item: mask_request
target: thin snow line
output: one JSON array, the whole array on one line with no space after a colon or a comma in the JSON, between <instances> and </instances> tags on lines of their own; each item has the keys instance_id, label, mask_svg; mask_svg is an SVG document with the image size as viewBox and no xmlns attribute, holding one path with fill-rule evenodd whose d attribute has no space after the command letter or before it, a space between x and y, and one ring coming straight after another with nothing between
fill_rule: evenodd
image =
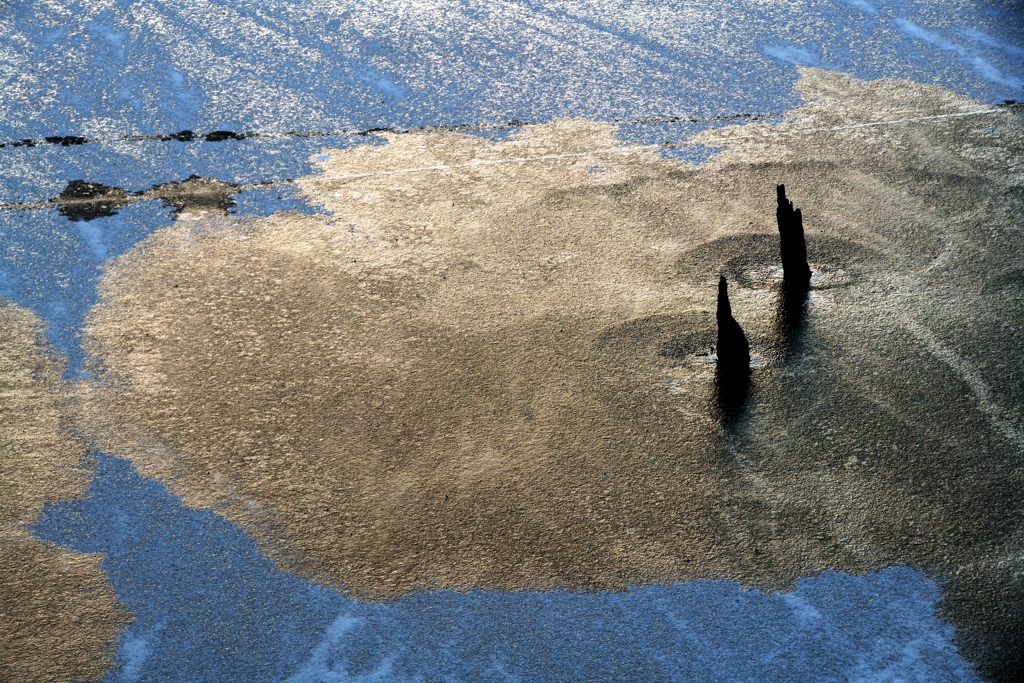
<instances>
[{"instance_id":1,"label":"thin snow line","mask_svg":"<svg viewBox=\"0 0 1024 683\"><path fill-rule=\"evenodd\" d=\"M320 182L338 180L345 180L431 171L439 171L531 162L536 161L553 160L610 154L630 154L635 152L663 148L663 143L637 146L619 146L595 150L571 153L541 155L532 157L519 157L503 159L483 160L476 160L462 164L442 165L397 169L393 170L331 176L317 176L310 179L314 182Z\"/></svg>"},{"instance_id":2,"label":"thin snow line","mask_svg":"<svg viewBox=\"0 0 1024 683\"><path fill-rule=\"evenodd\" d=\"M998 113L1006 111L1004 107L983 110L945 114L870 122L831 127L812 128L789 131L768 131L755 135L733 136L722 136L719 140L726 141L740 139L754 139L760 137L785 137L789 135L795 135L819 132L831 132L857 129L904 123L912 123L924 121L967 117L993 113Z\"/></svg>"},{"instance_id":3,"label":"thin snow line","mask_svg":"<svg viewBox=\"0 0 1024 683\"><path fill-rule=\"evenodd\" d=\"M93 143L114 142L178 141L183 142L217 142L255 138L276 139L292 137L306 138L325 137L363 137L380 134L412 134L430 132L477 132L523 128L541 124L516 120L506 122L478 124L442 124L414 127L375 127L351 130L344 129L323 131L309 130L296 130L283 132L253 131L239 133L223 130L201 133L185 130L173 133L148 135L142 134L93 138L71 135L6 141L0 142L0 147L32 147L42 145L55 145L67 147ZM784 118L780 113L745 113L741 114L723 114L711 116L697 116L687 115L633 119L620 118L612 119L606 123L621 126L661 125L676 123L751 121Z\"/></svg>"},{"instance_id":4,"label":"thin snow line","mask_svg":"<svg viewBox=\"0 0 1024 683\"><path fill-rule=\"evenodd\" d=\"M1006 418L1004 409L992 400L990 389L969 363L955 353L935 337L932 332L915 321L901 316L900 321L917 339L925 345L932 354L940 359L956 372L971 390L980 409L1006 438L1020 446L1024 444L1024 437L1016 426Z\"/></svg>"},{"instance_id":5,"label":"thin snow line","mask_svg":"<svg viewBox=\"0 0 1024 683\"><path fill-rule=\"evenodd\" d=\"M669 142L644 145L618 146L574 153L556 154L488 160L474 160L463 164L437 165L353 174L313 177L311 182L321 182L358 179L383 176L434 171L442 171L509 164L527 163L537 161L554 160L611 154L630 154L638 152L701 145L710 147L722 142L725 147L729 141L745 139L754 139L766 137L777 138L804 135L819 132L831 132L905 123L912 123L933 120L958 118L1003 112L1006 108L993 108L984 110L879 121L830 127L799 129L783 131L765 131L759 134L750 135L704 136L699 142L689 141Z\"/></svg>"},{"instance_id":6,"label":"thin snow line","mask_svg":"<svg viewBox=\"0 0 1024 683\"><path fill-rule=\"evenodd\" d=\"M1008 111L1006 106L982 110L869 122L829 127L794 129L779 131L767 130L757 134L743 135L704 136L697 142L691 140L640 145L627 145L580 152L485 160L475 160L462 164L436 165L353 174L312 177L309 182L340 181L426 172L446 171L460 169L586 157L613 154L624 155L661 149L670 149L701 145L706 146L727 146L730 141L763 138L782 138L822 132L835 132L881 126L994 114ZM56 199L42 202L0 204L0 209L22 209L43 208L62 205L65 201ZM295 182L292 178L279 181L258 183L238 187L237 192L258 187L274 187ZM394 133L413 132L414 128L401 131L381 129L377 132L390 132ZM454 126L419 130L455 130ZM542 124L521 124L522 127Z\"/></svg>"}]
</instances>

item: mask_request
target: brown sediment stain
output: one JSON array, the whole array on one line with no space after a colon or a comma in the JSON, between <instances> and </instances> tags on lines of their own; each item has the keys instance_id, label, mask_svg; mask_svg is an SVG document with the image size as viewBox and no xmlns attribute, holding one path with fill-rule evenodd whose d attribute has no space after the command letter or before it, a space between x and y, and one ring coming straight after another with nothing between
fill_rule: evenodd
<instances>
[{"instance_id":1,"label":"brown sediment stain","mask_svg":"<svg viewBox=\"0 0 1024 683\"><path fill-rule=\"evenodd\" d=\"M247 528L282 567L365 597L390 597L421 588L605 588L713 577L774 588L828 568L856 572L904 562L944 580L947 613L960 625L963 649L988 675L1003 676L1020 626L1021 476L1022 299L985 284L1019 266L1023 129L1017 112L864 127L881 119L956 115L984 107L935 87L899 81L862 82L830 71L806 70L798 86L807 100L780 125L747 125L705 132L694 141L732 148L699 168L621 145L610 125L570 119L524 129L511 141L495 143L454 133L386 136L389 144L337 150L299 185L307 198L333 214L179 224L162 230L108 267L85 337L99 378L83 388L83 422L104 448L133 459L143 474L159 478L191 506L212 508ZM737 276L732 310L749 337L755 365L746 411L727 425L713 418L711 340L716 281L722 271ZM782 182L804 214L809 261L816 274L798 330L782 324L775 225L775 184Z\"/></svg>"},{"instance_id":2,"label":"brown sediment stain","mask_svg":"<svg viewBox=\"0 0 1024 683\"><path fill-rule=\"evenodd\" d=\"M115 642L128 616L117 600L96 556L79 554L37 541L26 529L38 516L46 502L80 497L91 477L83 444L66 433L62 427L66 398L59 365L36 341L42 337L41 326L31 313L0 300L0 680L34 682L101 679L111 665Z\"/></svg>"},{"instance_id":3,"label":"brown sediment stain","mask_svg":"<svg viewBox=\"0 0 1024 683\"><path fill-rule=\"evenodd\" d=\"M46 202L17 205L22 208L38 208L55 205L59 213L73 221L88 221L114 215L122 208L137 201L149 199L160 199L166 208L172 208L172 218L194 219L227 214L235 205L232 196L244 188L236 184L191 174L186 180L156 184L146 191L130 192L120 188L79 180L71 180L58 197Z\"/></svg>"},{"instance_id":4,"label":"brown sediment stain","mask_svg":"<svg viewBox=\"0 0 1024 683\"><path fill-rule=\"evenodd\" d=\"M166 207L173 209L172 214L173 218L201 218L207 215L225 215L236 205L231 197L241 189L238 185L213 178L192 175L184 180L164 183L155 185L149 190L138 195L142 199L160 199Z\"/></svg>"}]
</instances>

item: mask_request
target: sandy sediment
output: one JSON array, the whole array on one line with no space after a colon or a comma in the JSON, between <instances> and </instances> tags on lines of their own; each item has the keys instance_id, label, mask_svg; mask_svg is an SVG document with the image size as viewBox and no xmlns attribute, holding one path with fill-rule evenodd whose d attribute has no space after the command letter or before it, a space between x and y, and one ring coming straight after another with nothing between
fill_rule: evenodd
<instances>
[{"instance_id":1,"label":"sandy sediment","mask_svg":"<svg viewBox=\"0 0 1024 683\"><path fill-rule=\"evenodd\" d=\"M128 614L119 606L97 556L74 553L40 542L31 536L24 526L33 523L47 501L72 499L82 495L90 477L83 444L62 430L65 394L60 367L36 342L42 336L39 322L32 314L9 303L0 302L0 531L0 679L7 681L43 682L75 680L100 680L112 662L113 647Z\"/></svg>"},{"instance_id":2,"label":"sandy sediment","mask_svg":"<svg viewBox=\"0 0 1024 683\"><path fill-rule=\"evenodd\" d=\"M570 119L528 128L504 143L450 133L387 135L387 145L334 150L301 190L332 215L182 222L161 231L109 266L85 338L99 378L82 389L82 420L101 445L163 481L190 505L215 509L248 529L280 566L364 597L388 597L423 588L620 588L644 583L718 577L774 588L827 568L857 572L901 562L923 567L946 582L947 613L963 628L965 652L994 676L1011 663L1020 622L1021 480L1021 300L1022 132L1020 115L1009 109L977 115L986 106L933 87L898 81L861 82L841 74L808 69L798 85L807 101L780 125L745 125L705 132L695 141L731 148L699 168L619 143L611 125ZM710 349L718 273L730 277L733 313L748 335L755 364L746 408L724 420L716 410ZM781 181L803 214L814 278L807 303L794 309L780 297L774 186Z\"/></svg>"}]
</instances>

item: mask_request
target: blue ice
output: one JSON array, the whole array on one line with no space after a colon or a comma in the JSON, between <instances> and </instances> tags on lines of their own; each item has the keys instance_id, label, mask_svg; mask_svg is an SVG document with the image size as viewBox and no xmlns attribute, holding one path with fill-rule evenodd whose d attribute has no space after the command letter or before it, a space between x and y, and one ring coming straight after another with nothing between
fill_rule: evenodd
<instances>
[{"instance_id":1,"label":"blue ice","mask_svg":"<svg viewBox=\"0 0 1024 683\"><path fill-rule=\"evenodd\" d=\"M356 601L278 570L243 531L212 512L186 508L160 484L141 477L127 461L98 453L97 472L87 498L48 505L33 530L38 537L81 552L104 553L103 564L119 597L136 617L123 637L109 681L221 683L372 681L623 681L780 681L925 680L937 683L978 681L952 645L953 628L936 618L939 588L919 571L900 566L856 577L832 571L800 581L788 595L746 590L731 581L699 581L610 592L423 591L383 605Z\"/></svg>"},{"instance_id":2,"label":"blue ice","mask_svg":"<svg viewBox=\"0 0 1024 683\"><path fill-rule=\"evenodd\" d=\"M927 29L911 21L897 18L894 22L898 28L908 36L926 43L942 50L952 52L971 65L980 76L990 83L1001 85L1017 90L1024 88L1024 79L1004 74L990 61L981 55L962 45L958 44L938 33Z\"/></svg>"},{"instance_id":3,"label":"blue ice","mask_svg":"<svg viewBox=\"0 0 1024 683\"><path fill-rule=\"evenodd\" d=\"M57 0L50 3L12 3L0 19L0 65L11 77L0 100L0 140L57 135L111 136L229 128L239 131L329 130L580 117L600 119L780 112L797 104L794 65L828 64L863 78L897 77L942 84L986 102L1018 99L1024 71L1021 14L988 12L985 3L930 1L891 4L844 0L797 13L787 4L726 0L690 13L674 0L616 3L453 2L432 15L430 4L227 0L189 5L161 2L82 3ZM213 513L186 509L159 484L143 479L124 461L100 455L90 498L50 506L36 529L39 536L87 552L100 552L119 596L137 616L124 637L110 681L243 681L438 680L893 680L974 681L952 646L950 628L935 617L937 587L915 569L894 568L859 577L830 573L804 580L786 597L745 590L730 582L696 582L615 593L423 593L386 605L367 605L277 571L245 534ZM326 148L352 143L344 138L278 138L185 143L130 142L0 149L0 202L46 200L75 178L135 190L197 174L240 184L283 180L312 172L308 160ZM171 221L160 202L140 202L86 225L73 224L53 210L0 211L0 292L44 317L51 340L77 370L84 360L77 336L95 298L100 265ZM310 210L289 190L266 188L238 194L236 212L259 215L282 209ZM718 122L623 129L623 140L646 142L680 140ZM673 154L700 164L715 150L684 146Z\"/></svg>"}]
</instances>

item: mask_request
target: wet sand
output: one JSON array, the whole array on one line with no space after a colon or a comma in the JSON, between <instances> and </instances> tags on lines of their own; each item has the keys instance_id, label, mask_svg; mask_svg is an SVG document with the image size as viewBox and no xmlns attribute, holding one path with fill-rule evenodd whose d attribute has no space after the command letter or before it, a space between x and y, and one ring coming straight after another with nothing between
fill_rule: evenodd
<instances>
[{"instance_id":1,"label":"wet sand","mask_svg":"<svg viewBox=\"0 0 1024 683\"><path fill-rule=\"evenodd\" d=\"M97 556L73 553L34 539L25 527L35 521L46 502L73 499L82 495L91 476L83 443L69 436L64 427L66 388L61 379L61 366L38 343L43 337L41 325L32 314L12 304L0 301L0 578L0 680L32 682L100 680L111 664L116 640L129 615L119 606Z\"/></svg>"},{"instance_id":2,"label":"wet sand","mask_svg":"<svg viewBox=\"0 0 1024 683\"><path fill-rule=\"evenodd\" d=\"M595 589L720 577L778 590L829 567L855 573L900 563L923 568L944 583L947 616L958 626L962 650L986 675L1003 678L1019 664L1022 626L1021 531L1021 318L1022 121L1014 108L974 115L988 107L934 87L899 81L860 82L842 74L807 69L798 85L807 101L778 126L751 124L705 132L694 141L731 148L700 168L617 143L611 125L569 119L523 129L511 141L495 143L456 133L389 135L387 145L336 150L300 186L333 215L178 221L109 265L84 339L97 379L81 387L81 423L99 445L164 482L190 506L212 508L246 528L280 566L358 596L379 599L428 588ZM733 313L746 332L755 361L746 405L725 418L716 407L713 360L715 283L720 272L730 277ZM794 306L780 297L774 186L782 181L804 216L813 281L807 304Z\"/></svg>"}]
</instances>

